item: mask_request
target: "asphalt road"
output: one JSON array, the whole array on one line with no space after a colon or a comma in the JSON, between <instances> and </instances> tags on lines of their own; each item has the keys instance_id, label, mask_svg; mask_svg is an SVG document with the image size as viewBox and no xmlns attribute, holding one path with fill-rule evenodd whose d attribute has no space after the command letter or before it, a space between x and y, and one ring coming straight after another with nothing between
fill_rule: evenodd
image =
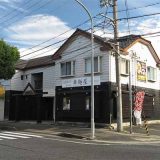
<instances>
[{"instance_id":1,"label":"asphalt road","mask_svg":"<svg viewBox=\"0 0 160 160\"><path fill-rule=\"evenodd\" d=\"M60 137L37 137L31 136L28 138L21 138L17 136L16 139L4 139L1 134L0 141L0 160L160 160L160 144L158 143L136 144L129 144L126 142L125 144L117 143L118 144L111 143L95 142L90 140L88 141L84 140L68 139ZM4 135L10 133L1 133ZM24 134L23 136L28 136Z\"/></svg>"}]
</instances>

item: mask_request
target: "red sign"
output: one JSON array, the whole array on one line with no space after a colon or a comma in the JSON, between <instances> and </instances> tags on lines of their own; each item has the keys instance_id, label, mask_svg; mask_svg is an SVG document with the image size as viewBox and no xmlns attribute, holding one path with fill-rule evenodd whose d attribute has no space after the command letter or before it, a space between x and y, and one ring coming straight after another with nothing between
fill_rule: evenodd
<instances>
[{"instance_id":1,"label":"red sign","mask_svg":"<svg viewBox=\"0 0 160 160\"><path fill-rule=\"evenodd\" d=\"M134 110L141 111L142 111L144 98L145 94L145 92L144 91L140 91L136 93L135 100L135 105Z\"/></svg>"}]
</instances>

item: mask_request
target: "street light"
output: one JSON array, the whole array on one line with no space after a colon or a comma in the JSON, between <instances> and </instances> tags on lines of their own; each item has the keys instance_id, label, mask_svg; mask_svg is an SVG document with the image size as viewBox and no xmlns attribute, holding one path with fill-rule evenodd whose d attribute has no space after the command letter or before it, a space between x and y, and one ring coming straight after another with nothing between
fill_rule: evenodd
<instances>
[{"instance_id":1,"label":"street light","mask_svg":"<svg viewBox=\"0 0 160 160\"><path fill-rule=\"evenodd\" d=\"M74 0L81 5L87 13L90 19L91 25L91 52L92 50L91 59L91 139L94 139L95 137L95 129L94 114L94 42L93 38L94 40L93 31L93 19L91 14L88 9L87 9L83 3L78 0Z\"/></svg>"}]
</instances>

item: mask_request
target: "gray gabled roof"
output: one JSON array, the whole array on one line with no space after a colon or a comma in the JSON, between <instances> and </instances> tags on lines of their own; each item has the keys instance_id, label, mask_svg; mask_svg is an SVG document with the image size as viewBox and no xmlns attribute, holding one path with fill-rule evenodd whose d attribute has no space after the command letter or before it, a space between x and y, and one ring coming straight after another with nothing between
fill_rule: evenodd
<instances>
[{"instance_id":1,"label":"gray gabled roof","mask_svg":"<svg viewBox=\"0 0 160 160\"><path fill-rule=\"evenodd\" d=\"M35 68L46 66L53 65L55 64L55 62L52 57L52 55L48 55L50 56L46 56L33 59L27 60L19 60L16 64L16 66L15 66L17 70L25 70Z\"/></svg>"}]
</instances>

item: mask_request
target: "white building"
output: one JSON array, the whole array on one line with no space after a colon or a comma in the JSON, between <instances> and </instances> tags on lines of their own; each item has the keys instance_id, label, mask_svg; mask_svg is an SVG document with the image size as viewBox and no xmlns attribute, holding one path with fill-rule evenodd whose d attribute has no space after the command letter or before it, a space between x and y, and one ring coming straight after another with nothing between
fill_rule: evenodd
<instances>
[{"instance_id":1,"label":"white building","mask_svg":"<svg viewBox=\"0 0 160 160\"><path fill-rule=\"evenodd\" d=\"M19 99L15 106L28 100L31 102L26 105L26 108L37 96L41 98L41 109L32 111L32 106L27 112L27 113L31 112L34 116L30 117L25 116L26 118L34 118L35 120L38 111L38 118L41 114L41 119L47 119L44 113L52 112L47 116L52 119L54 115L56 116L56 120L83 121L90 121L90 91L91 51L90 33L77 29L73 34L59 49L53 56L49 56L42 58L31 60L27 62L20 62L24 65L19 65L19 70L12 79L11 87L14 92L20 91L23 96L19 95ZM133 92L141 90L145 91L144 108L144 112L147 117L153 118L160 117L159 99L160 83L160 72L159 68L160 60L150 42L139 36L131 35L127 37L120 38L121 64L122 99L123 103L123 116L125 119L129 118L129 100L128 96L129 74L129 61L131 64L131 72ZM112 119L116 119L116 86L115 82L116 80L115 59L113 47L101 37L95 36L94 39L95 56L94 60L95 74L95 120L98 122L108 122L112 114ZM29 82L33 88L32 94L28 95L26 86ZM25 119L24 117L25 106L24 109L15 111L16 116L20 112L22 116L17 119ZM53 96L56 99L55 106L53 102ZM49 61L51 63L45 63L45 61ZM48 105L51 109L46 109ZM43 92L48 92L40 95ZM41 92L37 91L40 89ZM12 117L14 120L15 116ZM53 115L54 108L55 111Z\"/></svg>"}]
</instances>

